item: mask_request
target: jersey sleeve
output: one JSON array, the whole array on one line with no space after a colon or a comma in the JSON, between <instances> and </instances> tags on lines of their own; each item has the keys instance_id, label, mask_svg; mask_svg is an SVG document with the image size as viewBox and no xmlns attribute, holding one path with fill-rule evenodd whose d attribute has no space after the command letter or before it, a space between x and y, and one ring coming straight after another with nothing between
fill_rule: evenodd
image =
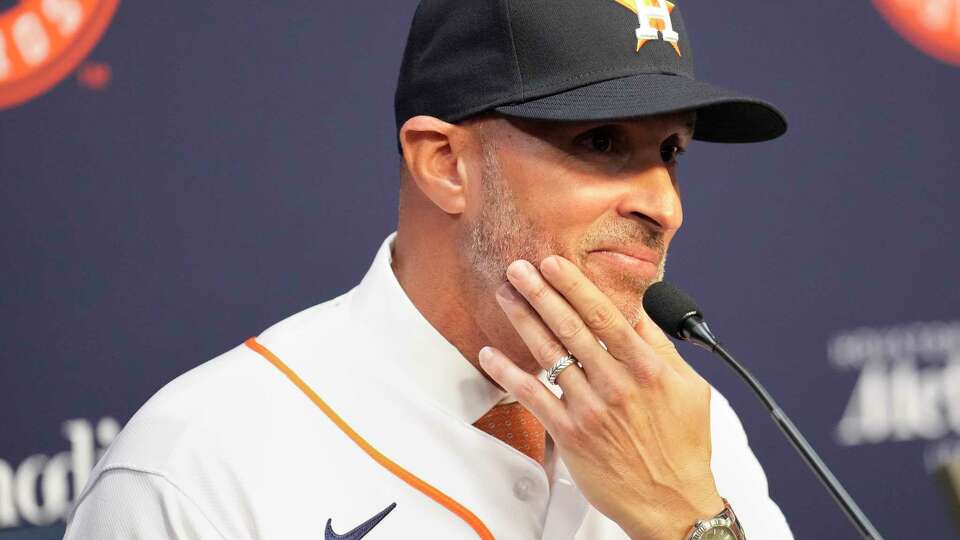
<instances>
[{"instance_id":1,"label":"jersey sleeve","mask_svg":"<svg viewBox=\"0 0 960 540\"><path fill-rule=\"evenodd\" d=\"M760 538L772 540L792 540L794 537L782 511L769 495L768 484L764 470L749 444L746 433L737 415L724 396L714 389L711 398L711 421L713 452L711 465L720 495L729 501L742 525L747 538Z\"/></svg>"},{"instance_id":2,"label":"jersey sleeve","mask_svg":"<svg viewBox=\"0 0 960 540\"><path fill-rule=\"evenodd\" d=\"M151 540L155 539L194 540L207 539L226 540L194 502L178 488L161 475L123 468L116 468L102 472L93 485L84 491L70 515L64 540L96 539L101 540Z\"/></svg>"}]
</instances>

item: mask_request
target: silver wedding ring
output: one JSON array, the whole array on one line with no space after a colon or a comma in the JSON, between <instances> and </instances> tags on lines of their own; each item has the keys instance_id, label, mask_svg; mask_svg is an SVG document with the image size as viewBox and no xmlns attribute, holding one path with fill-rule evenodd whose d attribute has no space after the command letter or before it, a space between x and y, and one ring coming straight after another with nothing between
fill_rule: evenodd
<instances>
[{"instance_id":1,"label":"silver wedding ring","mask_svg":"<svg viewBox=\"0 0 960 540\"><path fill-rule=\"evenodd\" d=\"M548 372L548 382L552 384L557 385L556 381L561 372L572 365L576 364L578 367L582 367L578 360L571 354L568 353L554 364Z\"/></svg>"}]
</instances>

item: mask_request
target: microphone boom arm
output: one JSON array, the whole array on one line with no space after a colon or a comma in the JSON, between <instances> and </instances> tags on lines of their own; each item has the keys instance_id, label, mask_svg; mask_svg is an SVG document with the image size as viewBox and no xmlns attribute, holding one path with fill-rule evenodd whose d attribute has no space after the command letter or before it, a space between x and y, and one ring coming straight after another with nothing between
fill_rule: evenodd
<instances>
[{"instance_id":1,"label":"microphone boom arm","mask_svg":"<svg viewBox=\"0 0 960 540\"><path fill-rule=\"evenodd\" d=\"M678 331L678 336L718 355L747 383L766 408L773 419L798 452L803 458L864 538L868 540L883 540L881 535L849 494L786 414L756 378L721 345L699 313L695 311L685 316Z\"/></svg>"}]
</instances>

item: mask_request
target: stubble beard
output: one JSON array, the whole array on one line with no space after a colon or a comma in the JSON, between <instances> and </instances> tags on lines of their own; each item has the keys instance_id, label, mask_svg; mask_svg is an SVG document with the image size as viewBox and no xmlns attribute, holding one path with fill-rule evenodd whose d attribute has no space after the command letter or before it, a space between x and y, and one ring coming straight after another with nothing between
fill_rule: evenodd
<instances>
[{"instance_id":1,"label":"stubble beard","mask_svg":"<svg viewBox=\"0 0 960 540\"><path fill-rule=\"evenodd\" d=\"M510 187L503 177L499 163L490 144L483 144L482 205L480 214L471 229L468 253L472 267L482 282L490 288L495 288L506 281L506 268L513 261L523 259L535 265L554 251L555 246L546 233L534 225L517 207L516 199Z\"/></svg>"},{"instance_id":2,"label":"stubble beard","mask_svg":"<svg viewBox=\"0 0 960 540\"><path fill-rule=\"evenodd\" d=\"M477 221L472 225L465 245L469 264L478 289L489 294L506 281L506 268L513 261L523 259L537 266L547 255L558 254L564 256L573 263L610 298L631 325L636 325L642 317L642 295L650 285L662 279L665 272L666 256L662 235L651 232L648 228L619 219L605 224L600 222L578 242L577 248L571 254L559 251L561 242L547 231L535 224L521 212L509 184L505 179L491 144L483 144L482 205ZM627 273L593 273L585 264L584 258L591 246L614 245L638 241L661 254L657 279L646 280Z\"/></svg>"}]
</instances>

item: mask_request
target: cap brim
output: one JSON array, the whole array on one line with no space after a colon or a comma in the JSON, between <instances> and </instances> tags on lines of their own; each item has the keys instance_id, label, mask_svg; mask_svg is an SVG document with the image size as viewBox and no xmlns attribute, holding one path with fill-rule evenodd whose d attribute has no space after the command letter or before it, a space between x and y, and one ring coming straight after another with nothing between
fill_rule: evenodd
<instances>
[{"instance_id":1,"label":"cap brim","mask_svg":"<svg viewBox=\"0 0 960 540\"><path fill-rule=\"evenodd\" d=\"M630 118L690 110L698 111L694 139L711 142L738 143L760 142L777 138L787 131L787 123L784 114L771 104L762 100L738 94L706 83L675 75L653 73L636 75L599 82L521 103L498 106L495 110L505 115L531 119L562 121L592 121Z\"/></svg>"}]
</instances>

